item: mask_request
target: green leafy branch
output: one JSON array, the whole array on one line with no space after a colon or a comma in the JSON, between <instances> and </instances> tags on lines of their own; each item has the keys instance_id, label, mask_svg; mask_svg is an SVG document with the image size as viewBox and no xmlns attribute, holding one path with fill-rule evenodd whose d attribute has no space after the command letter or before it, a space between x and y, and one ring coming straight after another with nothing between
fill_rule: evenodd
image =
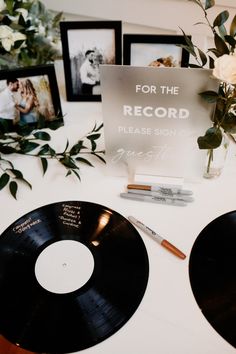
<instances>
[{"instance_id":1,"label":"green leafy branch","mask_svg":"<svg viewBox=\"0 0 236 354\"><path fill-rule=\"evenodd\" d=\"M202 98L209 103L215 104L215 109L213 114L212 119L213 126L206 131L204 136L200 136L197 141L200 149L214 149L220 146L223 137L222 130L228 134L232 139L232 134L236 134L236 117L235 113L236 99L236 95L235 90L231 86L224 82L220 83L219 92L210 91L206 91L199 93Z\"/></svg>"},{"instance_id":2,"label":"green leafy branch","mask_svg":"<svg viewBox=\"0 0 236 354\"><path fill-rule=\"evenodd\" d=\"M209 27L213 35L215 47L207 50L206 54L197 46L192 42L191 37L187 36L181 28L186 44L180 46L189 52L195 59L196 64L189 64L189 67L194 68L204 68L207 64L210 69L214 68L216 59L224 55L229 55L233 53L236 47L236 14L234 17L229 26L229 32L227 32L225 25L229 18L229 12L225 10L218 14L211 24L208 15L208 10L215 5L215 0L206 0L204 4L201 0L188 0L193 2L201 8L204 18L204 22L199 22L194 25L205 25ZM222 82L219 86L218 92L212 91L205 91L198 94L207 102L214 105L213 114L211 118L213 126L206 130L205 135L199 137L197 141L200 149L214 149L220 146L223 136L223 132L226 132L231 138L236 132L236 117L235 113L236 101L236 90L235 85L232 85Z\"/></svg>"},{"instance_id":3,"label":"green leafy branch","mask_svg":"<svg viewBox=\"0 0 236 354\"><path fill-rule=\"evenodd\" d=\"M48 160L55 160L66 169L66 176L73 174L80 180L80 164L84 164L93 167L93 164L88 160L87 155L91 155L94 156L104 163L106 163L102 155L106 152L103 150L97 150L97 141L101 135L100 131L104 124L97 126L96 124L89 133L79 140L71 147L68 140L63 151L57 152L48 143L51 139L50 133L40 130L32 130L29 135L23 135L16 132L11 133L5 132L0 134L0 191L7 186L12 196L16 199L18 188L18 183L21 182L32 188L30 182L25 179L22 172L15 168L11 160L5 156L13 154L25 155L40 159L43 172L44 175L48 168Z\"/></svg>"},{"instance_id":4,"label":"green leafy branch","mask_svg":"<svg viewBox=\"0 0 236 354\"><path fill-rule=\"evenodd\" d=\"M215 0L206 0L204 6L201 0L188 0L195 3L202 9L205 18L205 22L199 22L194 25L202 24L203 25L207 25L213 33L215 48L209 48L207 51L207 55L198 47L197 47L181 28L180 28L184 36L187 45L178 45L188 51L196 60L197 64L189 64L189 67L196 68L204 68L209 62L209 67L212 68L214 67L214 58L219 57L225 54L229 54L233 52L236 46L236 14L234 17L230 25L229 34L226 29L225 24L229 18L229 13L226 9L217 15L212 24L209 20L207 10L211 8L215 5Z\"/></svg>"}]
</instances>

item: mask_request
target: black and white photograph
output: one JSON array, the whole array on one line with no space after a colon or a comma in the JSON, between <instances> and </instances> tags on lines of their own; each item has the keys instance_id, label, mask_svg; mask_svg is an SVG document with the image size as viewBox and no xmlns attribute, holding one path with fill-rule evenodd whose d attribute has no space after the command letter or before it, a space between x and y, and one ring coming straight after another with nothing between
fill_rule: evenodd
<instances>
[{"instance_id":1,"label":"black and white photograph","mask_svg":"<svg viewBox=\"0 0 236 354\"><path fill-rule=\"evenodd\" d=\"M181 44L186 44L185 41L184 36L180 35L165 35L133 34L124 34L123 39L123 63L126 65L136 66L167 67L187 67L189 60L189 53L177 45Z\"/></svg>"},{"instance_id":2,"label":"black and white photograph","mask_svg":"<svg viewBox=\"0 0 236 354\"><path fill-rule=\"evenodd\" d=\"M102 64L121 64L121 21L83 21L79 22L75 21L69 22L64 21L60 23L62 41L63 57L67 97L68 101L101 101L100 74L99 66Z\"/></svg>"},{"instance_id":3,"label":"black and white photograph","mask_svg":"<svg viewBox=\"0 0 236 354\"><path fill-rule=\"evenodd\" d=\"M0 71L0 119L8 122L11 127L17 126L32 125L36 127L39 121L40 120L45 119L45 124L57 120L62 120L62 113L54 66L55 65L46 65L44 66L31 67L4 71Z\"/></svg>"}]
</instances>

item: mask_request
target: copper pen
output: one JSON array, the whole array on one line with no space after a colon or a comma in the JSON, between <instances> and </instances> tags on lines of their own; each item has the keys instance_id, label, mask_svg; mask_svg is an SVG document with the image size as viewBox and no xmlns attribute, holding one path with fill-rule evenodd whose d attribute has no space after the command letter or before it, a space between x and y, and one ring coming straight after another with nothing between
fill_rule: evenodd
<instances>
[{"instance_id":1,"label":"copper pen","mask_svg":"<svg viewBox=\"0 0 236 354\"><path fill-rule=\"evenodd\" d=\"M140 221L136 219L132 216L129 216L128 219L129 221L138 227L147 234L155 239L158 243L176 256L182 259L186 259L186 255L168 241L167 240L163 238L155 232L145 225Z\"/></svg>"}]
</instances>

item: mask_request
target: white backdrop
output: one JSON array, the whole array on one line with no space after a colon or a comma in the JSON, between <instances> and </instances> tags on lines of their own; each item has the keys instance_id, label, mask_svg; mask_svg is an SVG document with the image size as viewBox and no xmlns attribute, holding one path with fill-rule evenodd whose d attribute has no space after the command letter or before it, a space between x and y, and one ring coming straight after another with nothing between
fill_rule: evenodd
<instances>
[{"instance_id":1,"label":"white backdrop","mask_svg":"<svg viewBox=\"0 0 236 354\"><path fill-rule=\"evenodd\" d=\"M132 33L181 34L180 27L188 34L192 35L193 42L205 51L209 46L212 34L208 27L203 25L194 26L194 24L200 21L204 20L202 10L195 4L188 0L120 0L118 1L104 0L97 1L93 0L43 0L44 4L49 8L56 11L64 11L65 19L72 20L121 20L123 23L122 29L124 33ZM230 14L230 21L236 13L236 0L216 0L216 5L208 11L210 19L214 19L218 13L224 10L228 10Z\"/></svg>"}]
</instances>

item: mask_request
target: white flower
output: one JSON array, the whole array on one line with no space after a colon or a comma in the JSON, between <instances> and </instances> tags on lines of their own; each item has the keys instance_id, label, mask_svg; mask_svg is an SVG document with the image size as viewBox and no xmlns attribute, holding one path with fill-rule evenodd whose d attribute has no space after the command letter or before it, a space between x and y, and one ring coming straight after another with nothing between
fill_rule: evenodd
<instances>
[{"instance_id":1,"label":"white flower","mask_svg":"<svg viewBox=\"0 0 236 354\"><path fill-rule=\"evenodd\" d=\"M2 11L6 8L6 4L5 4L4 0L0 0L0 11Z\"/></svg>"},{"instance_id":2,"label":"white flower","mask_svg":"<svg viewBox=\"0 0 236 354\"><path fill-rule=\"evenodd\" d=\"M24 41L26 38L27 37L23 34L19 32L14 32L10 27L5 25L1 25L0 28L0 40L3 47L7 52L10 52L11 48L14 44L15 42L20 40Z\"/></svg>"},{"instance_id":3,"label":"white flower","mask_svg":"<svg viewBox=\"0 0 236 354\"><path fill-rule=\"evenodd\" d=\"M220 57L216 58L214 64L213 75L218 79L222 81L226 82L230 84L236 84L236 54L234 51L234 54L230 55L225 54Z\"/></svg>"}]
</instances>

